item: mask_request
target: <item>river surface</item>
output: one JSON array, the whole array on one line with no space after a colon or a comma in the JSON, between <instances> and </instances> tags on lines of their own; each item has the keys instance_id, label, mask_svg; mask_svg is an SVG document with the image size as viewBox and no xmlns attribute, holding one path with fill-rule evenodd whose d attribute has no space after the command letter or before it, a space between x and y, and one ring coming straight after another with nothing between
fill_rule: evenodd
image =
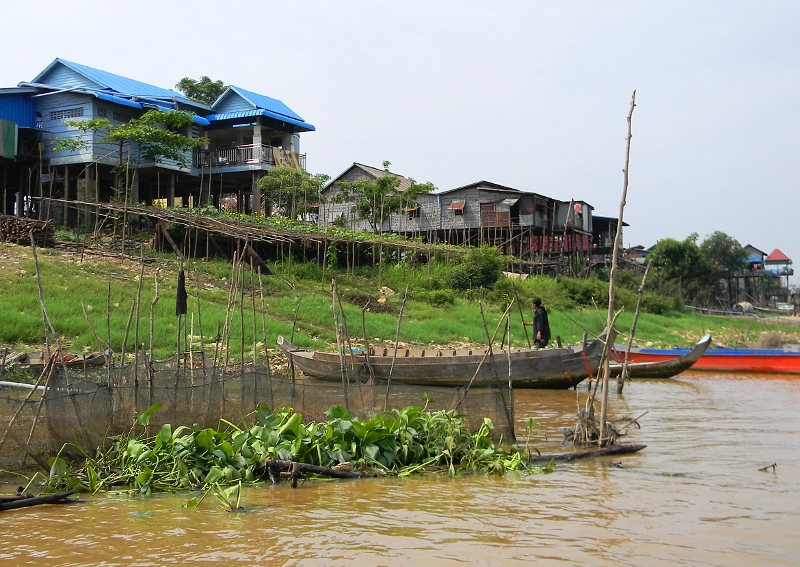
<instances>
[{"instance_id":1,"label":"river surface","mask_svg":"<svg viewBox=\"0 0 800 567\"><path fill-rule=\"evenodd\" d=\"M236 514L225 511L211 495L196 508L184 506L188 495L130 498L119 495L99 495L69 506L39 506L0 514L0 565L148 566L171 565L421 566L580 565L613 566L725 566L800 565L800 377L718 376L696 373L669 380L636 381L626 386L624 394L609 393L613 416L646 414L629 439L648 446L637 454L559 464L555 473L544 475L469 476L456 478L433 474L411 478L307 482L295 491L286 485L252 487L244 491L242 503L250 512ZM580 391L516 391L517 420L533 417L543 424L548 441L538 436L533 443L545 452L560 451L561 427L573 428ZM774 463L776 469L758 470Z\"/></svg>"}]
</instances>

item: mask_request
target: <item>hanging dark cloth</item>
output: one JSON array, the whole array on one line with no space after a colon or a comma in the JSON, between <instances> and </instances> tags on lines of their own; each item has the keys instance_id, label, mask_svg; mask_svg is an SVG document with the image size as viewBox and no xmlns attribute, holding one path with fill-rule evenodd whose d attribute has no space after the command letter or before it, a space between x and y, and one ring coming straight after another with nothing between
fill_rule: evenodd
<instances>
[{"instance_id":1,"label":"hanging dark cloth","mask_svg":"<svg viewBox=\"0 0 800 567\"><path fill-rule=\"evenodd\" d=\"M273 275L273 273L258 255L249 245L245 245L243 253L250 261L251 267L256 273L260 273L262 275Z\"/></svg>"},{"instance_id":2,"label":"hanging dark cloth","mask_svg":"<svg viewBox=\"0 0 800 567\"><path fill-rule=\"evenodd\" d=\"M185 272L181 269L179 272L178 279L176 301L176 316L186 315L187 311L187 301L188 295L185 286Z\"/></svg>"}]
</instances>

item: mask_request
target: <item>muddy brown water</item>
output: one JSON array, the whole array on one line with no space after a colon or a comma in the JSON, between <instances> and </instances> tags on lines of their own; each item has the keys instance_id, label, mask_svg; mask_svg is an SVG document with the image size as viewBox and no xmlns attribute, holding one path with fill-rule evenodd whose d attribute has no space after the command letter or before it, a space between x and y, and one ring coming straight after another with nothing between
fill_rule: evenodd
<instances>
[{"instance_id":1,"label":"muddy brown water","mask_svg":"<svg viewBox=\"0 0 800 567\"><path fill-rule=\"evenodd\" d=\"M228 513L210 496L197 508L184 506L187 494L137 498L103 494L71 506L39 506L0 514L0 565L148 566L167 565L410 565L421 566L490 565L711 566L800 565L800 377L710 375L697 373L670 380L637 381L627 386L623 395L609 394L613 415L635 415L650 410L630 439L649 445L642 453L559 465L555 474L450 477L438 475L353 481L315 481L292 491L287 485L249 487L242 497L248 513ZM537 437L535 445L547 451L558 449L562 427L573 427L577 401L575 391L517 391L517 419L533 417L542 423L549 442ZM775 462L776 470L757 470Z\"/></svg>"}]
</instances>

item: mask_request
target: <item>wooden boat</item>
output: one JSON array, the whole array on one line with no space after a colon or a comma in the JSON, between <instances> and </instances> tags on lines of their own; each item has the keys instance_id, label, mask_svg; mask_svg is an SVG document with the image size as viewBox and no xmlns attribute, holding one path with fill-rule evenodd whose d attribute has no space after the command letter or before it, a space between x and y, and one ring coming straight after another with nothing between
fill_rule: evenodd
<instances>
[{"instance_id":1,"label":"wooden boat","mask_svg":"<svg viewBox=\"0 0 800 567\"><path fill-rule=\"evenodd\" d=\"M711 342L711 335L707 334L689 351L682 355L655 361L635 362L634 351L638 353L642 349L632 349L629 358L628 370L630 378L669 378L677 375L693 367L706 352ZM615 363L610 365L610 376L621 376L626 347L622 345L615 345L612 356Z\"/></svg>"},{"instance_id":2,"label":"wooden boat","mask_svg":"<svg viewBox=\"0 0 800 567\"><path fill-rule=\"evenodd\" d=\"M776 349L752 349L715 348L707 350L691 367L691 371L728 372L761 373L800 374L800 352L793 352ZM675 348L677 349L639 349L631 353L629 360L636 363L648 363L666 361L686 354L688 349Z\"/></svg>"},{"instance_id":3,"label":"wooden boat","mask_svg":"<svg viewBox=\"0 0 800 567\"><path fill-rule=\"evenodd\" d=\"M394 350L385 348L370 349L368 357L364 352L345 354L345 370L351 380L367 381L372 374L377 380L387 380L391 372L393 382L414 385L451 387L466 386L477 372L473 385L485 385L499 380L504 383L508 380L510 359L512 387L517 388L565 389L576 385L589 376L595 374L599 365L603 347L602 341L596 339L583 348L524 349L492 352L497 370L495 374L490 357L486 357L486 349L461 349L455 350L433 349L399 349L392 368ZM277 344L293 364L307 376L328 381L342 381L341 359L338 353L304 351L281 336Z\"/></svg>"},{"instance_id":4,"label":"wooden boat","mask_svg":"<svg viewBox=\"0 0 800 567\"><path fill-rule=\"evenodd\" d=\"M53 363L59 367L64 364L69 368L79 368L104 366L107 362L105 354L89 354L85 355L67 354L53 354ZM40 352L23 353L6 361L13 362L22 366L28 366L32 368L43 369L47 364L49 360L45 352L39 351Z\"/></svg>"}]
</instances>

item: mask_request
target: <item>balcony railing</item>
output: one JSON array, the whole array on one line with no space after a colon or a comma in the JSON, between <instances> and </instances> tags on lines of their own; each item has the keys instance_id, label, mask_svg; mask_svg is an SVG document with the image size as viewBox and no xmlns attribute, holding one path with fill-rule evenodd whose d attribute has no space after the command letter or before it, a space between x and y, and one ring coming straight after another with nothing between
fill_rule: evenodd
<instances>
[{"instance_id":1,"label":"balcony railing","mask_svg":"<svg viewBox=\"0 0 800 567\"><path fill-rule=\"evenodd\" d=\"M213 150L195 150L193 161L194 168L233 167L247 165L259 165L264 164L273 166L282 165L306 169L306 155L288 151L281 148L264 145L249 144Z\"/></svg>"}]
</instances>

